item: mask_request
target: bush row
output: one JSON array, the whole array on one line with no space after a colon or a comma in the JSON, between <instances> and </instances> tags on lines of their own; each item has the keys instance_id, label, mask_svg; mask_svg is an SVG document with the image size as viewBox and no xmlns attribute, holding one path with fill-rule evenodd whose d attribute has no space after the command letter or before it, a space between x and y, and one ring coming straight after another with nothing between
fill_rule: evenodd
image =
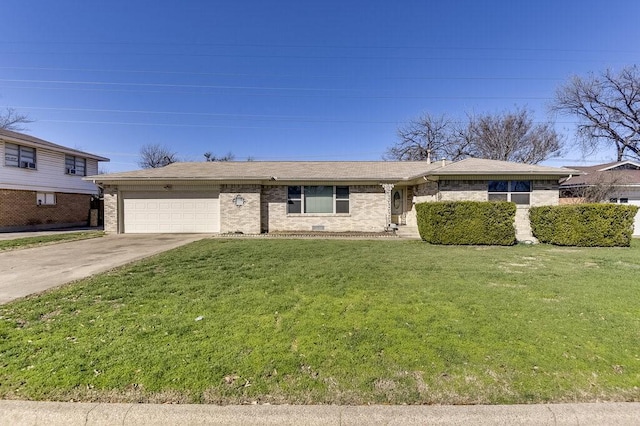
<instances>
[{"instance_id":1,"label":"bush row","mask_svg":"<svg viewBox=\"0 0 640 426\"><path fill-rule=\"evenodd\" d=\"M571 205L532 207L529 212L531 225L533 234L540 242L566 246L598 247L629 246L632 238L634 218L638 210L637 206L613 204L575 204Z\"/></svg>"},{"instance_id":2,"label":"bush row","mask_svg":"<svg viewBox=\"0 0 640 426\"><path fill-rule=\"evenodd\" d=\"M516 237L514 223L516 208L515 203L505 202L488 202L458 201L456 202L428 202L416 204L416 210L418 226L421 238L426 241L433 244L462 245L512 245L516 243Z\"/></svg>"}]
</instances>

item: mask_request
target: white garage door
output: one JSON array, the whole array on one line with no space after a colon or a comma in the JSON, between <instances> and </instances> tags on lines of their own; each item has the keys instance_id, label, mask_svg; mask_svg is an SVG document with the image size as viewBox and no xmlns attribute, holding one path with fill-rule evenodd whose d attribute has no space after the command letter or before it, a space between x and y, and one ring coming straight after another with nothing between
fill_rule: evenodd
<instances>
[{"instance_id":1,"label":"white garage door","mask_svg":"<svg viewBox=\"0 0 640 426\"><path fill-rule=\"evenodd\" d=\"M219 232L220 228L218 193L206 192L169 192L165 193L155 192L142 193L128 192L123 195L124 227L124 233L206 233Z\"/></svg>"}]
</instances>

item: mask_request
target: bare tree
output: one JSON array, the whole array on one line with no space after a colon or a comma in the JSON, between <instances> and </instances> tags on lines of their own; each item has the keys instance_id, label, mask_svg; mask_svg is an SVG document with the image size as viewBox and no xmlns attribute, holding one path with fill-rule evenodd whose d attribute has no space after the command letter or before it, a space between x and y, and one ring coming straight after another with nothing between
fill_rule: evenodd
<instances>
[{"instance_id":1,"label":"bare tree","mask_svg":"<svg viewBox=\"0 0 640 426\"><path fill-rule=\"evenodd\" d=\"M178 161L177 154L164 145L158 144L146 144L141 147L140 152L140 158L137 164L142 168L156 168L165 166Z\"/></svg>"},{"instance_id":2,"label":"bare tree","mask_svg":"<svg viewBox=\"0 0 640 426\"><path fill-rule=\"evenodd\" d=\"M403 161L410 160L421 160L445 158L455 160L471 157L528 163L535 164L560 153L562 141L551 123L534 124L529 109L522 108L512 112L469 116L466 125L457 124L444 116L436 117L426 114L402 127L398 131L399 141L389 149L383 158Z\"/></svg>"},{"instance_id":3,"label":"bare tree","mask_svg":"<svg viewBox=\"0 0 640 426\"><path fill-rule=\"evenodd\" d=\"M228 152L226 155L222 156L217 156L212 153L213 152L208 151L203 154L206 162L220 162L233 161L235 157L234 153Z\"/></svg>"},{"instance_id":4,"label":"bare tree","mask_svg":"<svg viewBox=\"0 0 640 426\"><path fill-rule=\"evenodd\" d=\"M531 117L532 112L525 108L520 108L513 112L507 112L500 114L487 114L470 117L468 126L465 132L468 145L468 152L471 157L517 162L521 163L536 164L560 154L562 143L561 137L554 129L551 122L534 124Z\"/></svg>"},{"instance_id":5,"label":"bare tree","mask_svg":"<svg viewBox=\"0 0 640 426\"><path fill-rule=\"evenodd\" d=\"M460 145L458 135L459 133L454 123L445 115L436 116L427 113L411 121L397 130L398 142L389 148L384 156L386 160L415 161L436 160L441 158L456 159L461 155L458 149Z\"/></svg>"},{"instance_id":6,"label":"bare tree","mask_svg":"<svg viewBox=\"0 0 640 426\"><path fill-rule=\"evenodd\" d=\"M23 131L27 128L22 124L28 124L34 121L25 114L18 113L14 108L7 107L4 112L0 113L0 129L4 129L14 131Z\"/></svg>"},{"instance_id":7,"label":"bare tree","mask_svg":"<svg viewBox=\"0 0 640 426\"><path fill-rule=\"evenodd\" d=\"M575 185L576 186L566 185L571 181L566 181L565 186L561 186L561 194L562 198L569 198L574 200L578 203L586 202L587 203L598 203L606 201L613 197L618 198L620 194L625 192L625 188L634 183L626 175L612 171L603 172L587 183Z\"/></svg>"},{"instance_id":8,"label":"bare tree","mask_svg":"<svg viewBox=\"0 0 640 426\"><path fill-rule=\"evenodd\" d=\"M601 144L614 145L616 149L618 162L626 157L640 159L640 69L635 65L624 68L617 74L608 69L599 75L591 74L584 78L575 75L564 85L558 89L550 110L565 115L574 115L578 117L577 134L585 151L593 151Z\"/></svg>"}]
</instances>

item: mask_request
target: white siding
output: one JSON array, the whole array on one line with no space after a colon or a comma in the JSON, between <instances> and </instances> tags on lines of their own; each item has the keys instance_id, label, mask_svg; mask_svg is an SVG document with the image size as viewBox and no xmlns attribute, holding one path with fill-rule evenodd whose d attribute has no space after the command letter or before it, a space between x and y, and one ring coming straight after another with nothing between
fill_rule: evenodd
<instances>
[{"instance_id":1,"label":"white siding","mask_svg":"<svg viewBox=\"0 0 640 426\"><path fill-rule=\"evenodd\" d=\"M41 148L36 148L36 170L31 170L9 166L5 166L4 153L5 142L0 142L0 188L5 189L71 193L92 194L98 193L98 187L90 182L83 181L82 176L66 175L65 170L65 154L63 153ZM87 159L87 175L98 174L98 160Z\"/></svg>"}]
</instances>

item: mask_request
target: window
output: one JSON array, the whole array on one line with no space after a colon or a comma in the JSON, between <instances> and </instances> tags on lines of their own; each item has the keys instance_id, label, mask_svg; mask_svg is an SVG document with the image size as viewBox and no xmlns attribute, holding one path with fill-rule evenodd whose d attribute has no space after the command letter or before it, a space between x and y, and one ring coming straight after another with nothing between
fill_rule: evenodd
<instances>
[{"instance_id":1,"label":"window","mask_svg":"<svg viewBox=\"0 0 640 426\"><path fill-rule=\"evenodd\" d=\"M36 169L36 154L34 148L17 145L15 144L5 143L5 165L9 166L32 169Z\"/></svg>"},{"instance_id":2,"label":"window","mask_svg":"<svg viewBox=\"0 0 640 426\"><path fill-rule=\"evenodd\" d=\"M610 198L609 201L611 203L615 203L626 204L630 201L629 200L628 198Z\"/></svg>"},{"instance_id":3,"label":"window","mask_svg":"<svg viewBox=\"0 0 640 426\"><path fill-rule=\"evenodd\" d=\"M488 186L488 201L511 201L518 205L530 205L531 181L489 181Z\"/></svg>"},{"instance_id":4,"label":"window","mask_svg":"<svg viewBox=\"0 0 640 426\"><path fill-rule=\"evenodd\" d=\"M287 213L323 214L349 214L349 186L289 186L287 197Z\"/></svg>"},{"instance_id":5,"label":"window","mask_svg":"<svg viewBox=\"0 0 640 426\"><path fill-rule=\"evenodd\" d=\"M85 176L86 174L86 159L69 155L65 155L65 170L66 174Z\"/></svg>"},{"instance_id":6,"label":"window","mask_svg":"<svg viewBox=\"0 0 640 426\"><path fill-rule=\"evenodd\" d=\"M55 205L56 203L56 198L54 193L37 193L37 205Z\"/></svg>"}]
</instances>

